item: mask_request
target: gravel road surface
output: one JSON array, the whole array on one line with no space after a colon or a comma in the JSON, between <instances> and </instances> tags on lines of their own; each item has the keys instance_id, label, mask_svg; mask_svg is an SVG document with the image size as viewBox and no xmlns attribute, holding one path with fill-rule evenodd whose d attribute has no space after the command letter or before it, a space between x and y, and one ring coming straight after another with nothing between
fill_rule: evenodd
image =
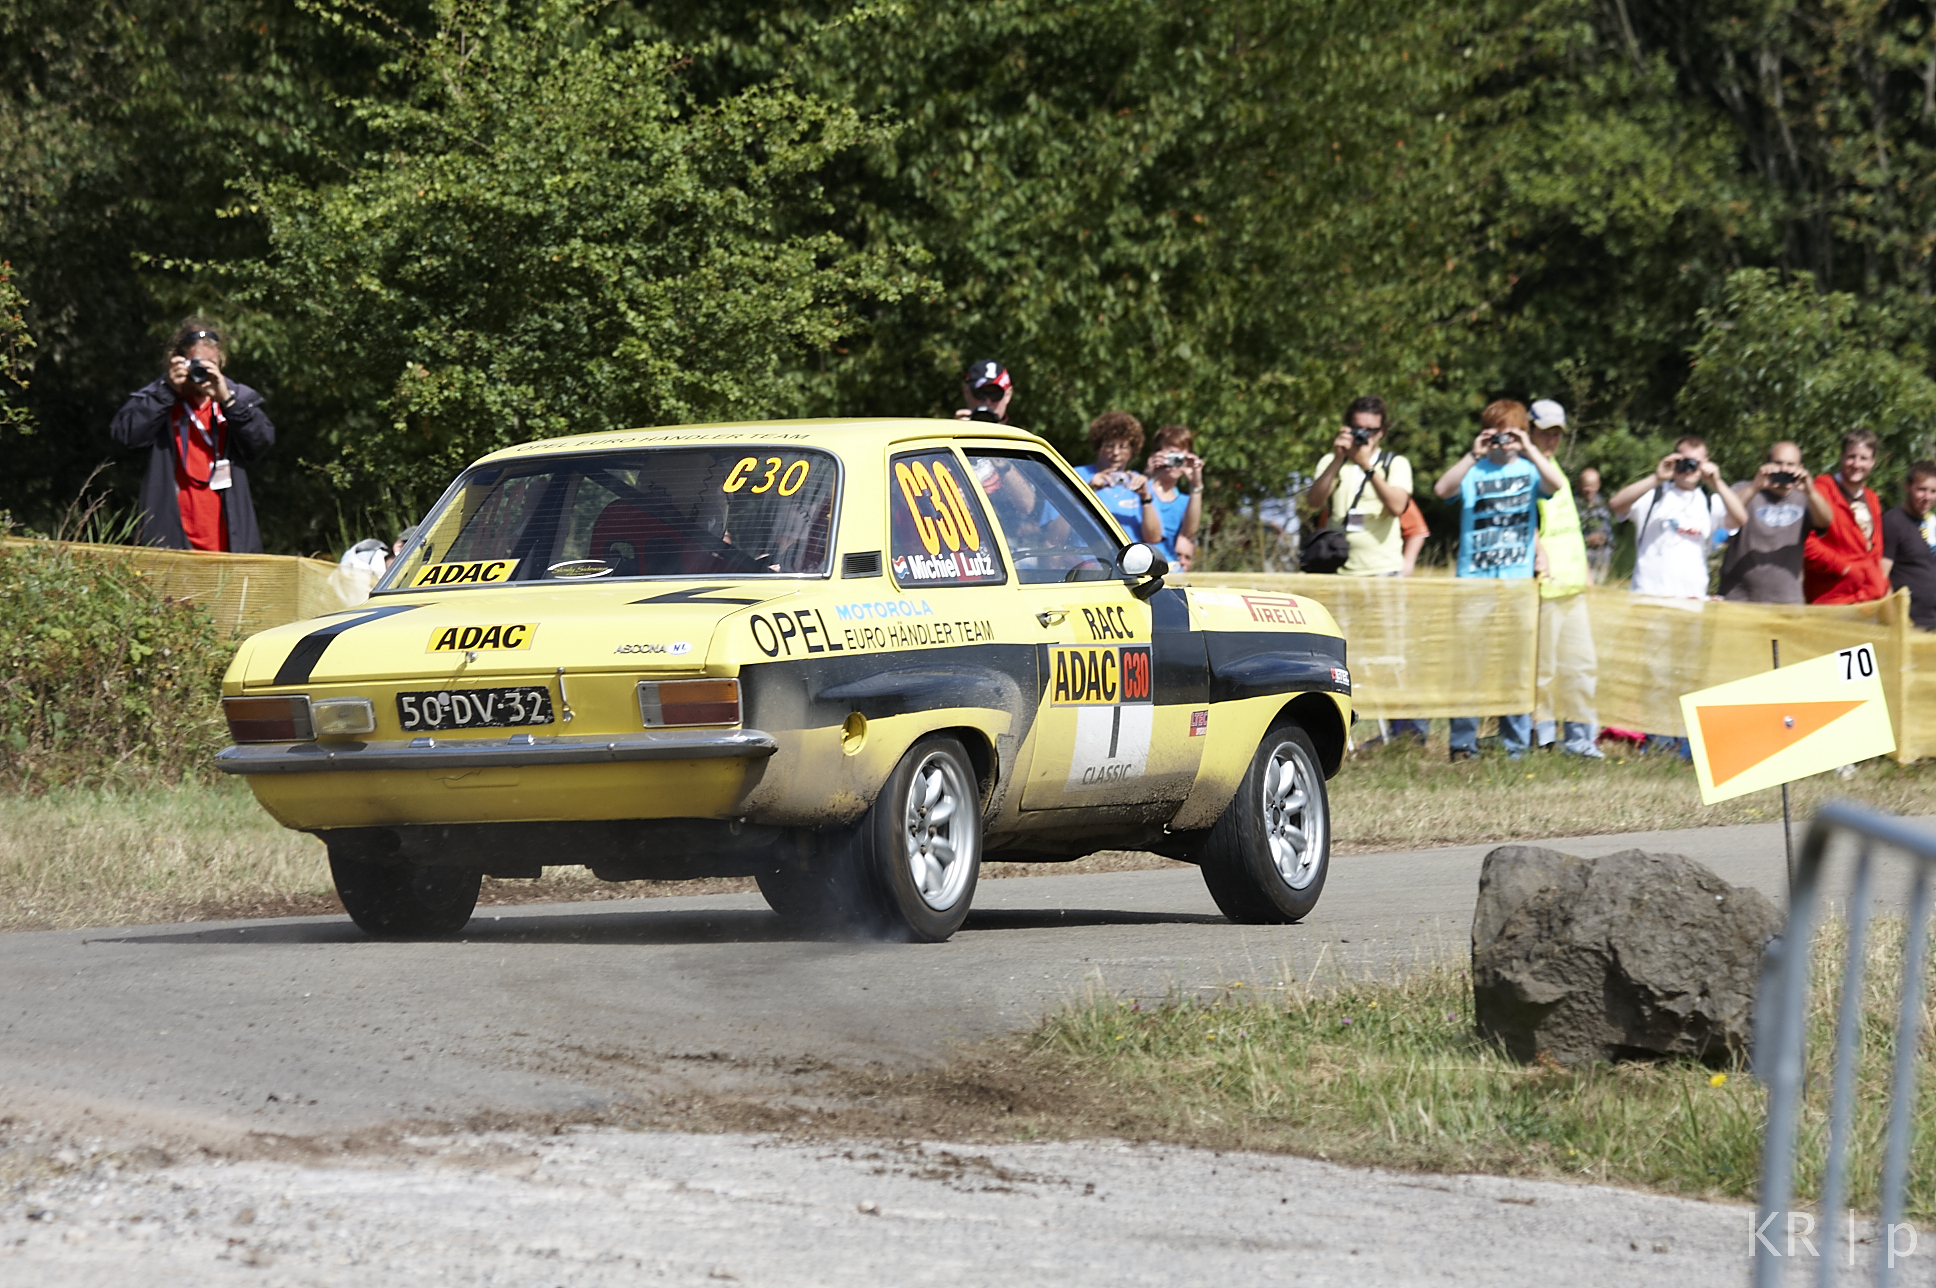
<instances>
[{"instance_id":1,"label":"gravel road surface","mask_svg":"<svg viewBox=\"0 0 1936 1288\"><path fill-rule=\"evenodd\" d=\"M1744 1209L1534 1182L1388 1175L1287 1158L1089 1144L1005 1146L972 1163L930 1164L947 1146L838 1147L765 1137L645 1133L473 1134L480 1115L507 1126L702 1090L769 1089L828 1065L918 1065L944 1058L958 1043L1021 1027L1088 986L1145 995L1334 969L1387 971L1439 955L1463 955L1483 845L1337 858L1320 910L1299 927L1236 927L1220 919L1193 870L1022 878L984 884L968 926L946 946L850 943L791 933L751 895L503 909L448 942L372 943L339 917L0 935L0 1182L0 1283L121 1284L133 1257L184 1282L347 1283L380 1266L462 1283L570 1284L723 1276L764 1283L909 1281L1146 1282L1686 1282L1690 1264L1745 1274ZM1759 825L1554 842L1589 856L1635 846L1684 853L1779 898L1783 867L1779 827ZM395 1132L404 1123L428 1143L360 1149L323 1163L225 1149L225 1143Z\"/></svg>"}]
</instances>

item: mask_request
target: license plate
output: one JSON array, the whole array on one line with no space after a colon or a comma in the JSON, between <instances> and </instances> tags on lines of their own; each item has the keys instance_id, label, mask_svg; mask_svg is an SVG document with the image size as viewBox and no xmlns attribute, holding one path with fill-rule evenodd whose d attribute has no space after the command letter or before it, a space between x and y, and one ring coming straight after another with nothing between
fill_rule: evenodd
<instances>
[{"instance_id":1,"label":"license plate","mask_svg":"<svg viewBox=\"0 0 1936 1288\"><path fill-rule=\"evenodd\" d=\"M548 689L541 687L514 687L428 692L409 692L396 695L401 727L408 732L436 730L552 724L553 718Z\"/></svg>"}]
</instances>

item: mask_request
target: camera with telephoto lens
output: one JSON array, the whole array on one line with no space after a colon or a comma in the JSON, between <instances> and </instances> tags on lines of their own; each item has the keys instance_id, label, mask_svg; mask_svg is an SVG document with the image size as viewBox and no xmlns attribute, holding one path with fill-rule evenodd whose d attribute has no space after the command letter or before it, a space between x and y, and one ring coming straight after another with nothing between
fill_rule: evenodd
<instances>
[{"instance_id":1,"label":"camera with telephoto lens","mask_svg":"<svg viewBox=\"0 0 1936 1288\"><path fill-rule=\"evenodd\" d=\"M1696 458L1685 456L1676 459L1674 469L1676 474L1681 474L1697 472L1702 468L1702 462Z\"/></svg>"},{"instance_id":2,"label":"camera with telephoto lens","mask_svg":"<svg viewBox=\"0 0 1936 1288\"><path fill-rule=\"evenodd\" d=\"M1377 431L1355 426L1351 428L1354 445L1362 447L1370 442L1372 434Z\"/></svg>"},{"instance_id":3,"label":"camera with telephoto lens","mask_svg":"<svg viewBox=\"0 0 1936 1288\"><path fill-rule=\"evenodd\" d=\"M973 408L968 419L972 421L996 423L1000 423L1000 415L990 406L986 404L980 404Z\"/></svg>"},{"instance_id":4,"label":"camera with telephoto lens","mask_svg":"<svg viewBox=\"0 0 1936 1288\"><path fill-rule=\"evenodd\" d=\"M187 381L197 385L205 385L211 383L214 378L214 371L202 361L197 359L190 361L186 375Z\"/></svg>"},{"instance_id":5,"label":"camera with telephoto lens","mask_svg":"<svg viewBox=\"0 0 1936 1288\"><path fill-rule=\"evenodd\" d=\"M972 391L977 403L970 411L969 421L1000 423L1001 419L1000 413L996 409L1005 392L999 384L991 382L982 385Z\"/></svg>"}]
</instances>

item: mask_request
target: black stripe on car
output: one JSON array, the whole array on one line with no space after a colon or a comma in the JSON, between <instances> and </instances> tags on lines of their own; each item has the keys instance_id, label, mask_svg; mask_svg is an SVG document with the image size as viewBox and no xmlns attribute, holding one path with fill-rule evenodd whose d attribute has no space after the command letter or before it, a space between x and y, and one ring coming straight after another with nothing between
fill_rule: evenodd
<instances>
[{"instance_id":1,"label":"black stripe on car","mask_svg":"<svg viewBox=\"0 0 1936 1288\"><path fill-rule=\"evenodd\" d=\"M272 682L276 685L300 685L308 682L316 665L336 637L360 625L412 610L419 605L405 605L370 610L347 620L333 622L305 636L298 641L280 667Z\"/></svg>"}]
</instances>

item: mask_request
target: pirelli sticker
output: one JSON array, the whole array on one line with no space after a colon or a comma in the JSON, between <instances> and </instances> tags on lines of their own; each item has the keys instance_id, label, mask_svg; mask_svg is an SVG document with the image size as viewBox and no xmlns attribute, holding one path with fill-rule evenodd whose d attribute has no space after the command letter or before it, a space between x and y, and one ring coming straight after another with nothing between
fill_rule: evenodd
<instances>
[{"instance_id":1,"label":"pirelli sticker","mask_svg":"<svg viewBox=\"0 0 1936 1288\"><path fill-rule=\"evenodd\" d=\"M536 624L493 624L481 625L452 626L432 631L426 652L495 651L528 650L536 631Z\"/></svg>"},{"instance_id":2,"label":"pirelli sticker","mask_svg":"<svg viewBox=\"0 0 1936 1288\"><path fill-rule=\"evenodd\" d=\"M1154 721L1151 646L1140 645L1057 647L1051 650L1050 705L1075 708L1071 761L1065 788L1073 792L1113 787L1143 776L1147 766Z\"/></svg>"},{"instance_id":3,"label":"pirelli sticker","mask_svg":"<svg viewBox=\"0 0 1936 1288\"><path fill-rule=\"evenodd\" d=\"M467 583L471 584L500 583L510 579L517 566L517 560L480 560L431 564L421 569L409 583L413 587L441 586Z\"/></svg>"}]
</instances>

